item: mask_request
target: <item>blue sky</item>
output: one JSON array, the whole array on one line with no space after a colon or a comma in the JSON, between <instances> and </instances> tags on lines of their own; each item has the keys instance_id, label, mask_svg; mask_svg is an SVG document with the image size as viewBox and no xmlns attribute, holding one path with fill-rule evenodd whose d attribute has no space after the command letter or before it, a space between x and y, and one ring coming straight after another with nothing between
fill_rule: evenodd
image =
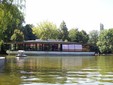
<instances>
[{"instance_id":1,"label":"blue sky","mask_svg":"<svg viewBox=\"0 0 113 85\"><path fill-rule=\"evenodd\" d=\"M80 30L84 29L87 33L88 32L92 30L99 30L100 24L101 23L103 23L105 28L113 28L113 0L26 0L26 16L25 21L26 19L26 24L32 24L36 25L36 24L41 22L44 21L48 20L48 21L52 22L57 25L58 28L60 24L63 20L65 21L68 28L69 29L74 28L78 28Z\"/></svg>"}]
</instances>

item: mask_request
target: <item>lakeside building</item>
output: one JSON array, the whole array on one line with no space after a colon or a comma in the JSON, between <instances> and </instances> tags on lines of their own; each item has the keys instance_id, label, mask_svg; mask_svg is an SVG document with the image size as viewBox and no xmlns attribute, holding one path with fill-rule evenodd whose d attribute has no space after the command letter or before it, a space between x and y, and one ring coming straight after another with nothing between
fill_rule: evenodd
<instances>
[{"instance_id":1,"label":"lakeside building","mask_svg":"<svg viewBox=\"0 0 113 85\"><path fill-rule=\"evenodd\" d=\"M38 39L34 40L31 40L20 42L7 43L9 44L9 49L11 54L12 52L16 54L18 50L23 50L28 54L39 54L37 55L44 54L52 54L57 55L64 54L69 55L67 54L71 55L70 54L72 55L77 54L75 55L85 54L83 55L89 54L94 55L94 51L92 54L90 51L90 54L88 48L85 47L81 44L80 44L73 42L66 42L59 40L43 40ZM85 53L80 53L83 52ZM9 55L9 52L8 53Z\"/></svg>"},{"instance_id":2,"label":"lakeside building","mask_svg":"<svg viewBox=\"0 0 113 85\"><path fill-rule=\"evenodd\" d=\"M43 40L38 39L34 40L30 40L21 42L16 42L10 43L10 50L13 50L11 51L16 50L14 51L18 50L33 51L67 51L71 52L72 51L73 52L78 51L82 51L83 50L82 45L83 44L78 44L74 42L67 42L55 40Z\"/></svg>"}]
</instances>

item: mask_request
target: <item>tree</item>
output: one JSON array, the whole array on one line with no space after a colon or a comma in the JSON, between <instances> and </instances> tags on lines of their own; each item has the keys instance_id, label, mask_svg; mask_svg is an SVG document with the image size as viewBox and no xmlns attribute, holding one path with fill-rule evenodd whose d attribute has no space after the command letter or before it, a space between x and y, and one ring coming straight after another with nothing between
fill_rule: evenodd
<instances>
[{"instance_id":1,"label":"tree","mask_svg":"<svg viewBox=\"0 0 113 85\"><path fill-rule=\"evenodd\" d=\"M38 38L46 40L49 39L58 39L58 30L55 24L54 24L51 22L45 21L39 24L38 25L38 26L33 28L33 32Z\"/></svg>"},{"instance_id":2,"label":"tree","mask_svg":"<svg viewBox=\"0 0 113 85\"><path fill-rule=\"evenodd\" d=\"M108 29L110 30L105 30L101 31L98 39L97 46L98 46L101 53L111 53L113 48L113 29Z\"/></svg>"},{"instance_id":3,"label":"tree","mask_svg":"<svg viewBox=\"0 0 113 85\"><path fill-rule=\"evenodd\" d=\"M6 42L10 41L10 39L14 32L14 30L18 28L18 29L21 29L22 28L22 24L24 22L24 17L23 14L21 13L21 11L19 11L19 9L16 6L11 6L10 11L9 13L11 14L8 16L8 15L6 16L8 18L7 22L8 22L5 28L4 28L3 34L5 34L5 36L3 37L3 39ZM9 17L9 18L8 17Z\"/></svg>"},{"instance_id":4,"label":"tree","mask_svg":"<svg viewBox=\"0 0 113 85\"><path fill-rule=\"evenodd\" d=\"M74 28L70 30L69 31L69 38L71 42L76 42L84 44L86 44L88 40L88 35L84 30L80 31L77 31L79 30Z\"/></svg>"},{"instance_id":5,"label":"tree","mask_svg":"<svg viewBox=\"0 0 113 85\"><path fill-rule=\"evenodd\" d=\"M24 37L23 32L19 31L21 30L16 29L15 28L14 33L11 37L11 40L15 42L16 40L16 42L20 42L24 40Z\"/></svg>"},{"instance_id":6,"label":"tree","mask_svg":"<svg viewBox=\"0 0 113 85\"><path fill-rule=\"evenodd\" d=\"M69 41L74 42L79 42L78 38L79 34L79 33L78 29L72 28L74 29L70 29L69 32Z\"/></svg>"},{"instance_id":7,"label":"tree","mask_svg":"<svg viewBox=\"0 0 113 85\"><path fill-rule=\"evenodd\" d=\"M24 22L24 18L23 14L20 10L20 6L22 9L21 1L23 0L18 0L19 3L17 3L16 2L15 0L2 0L0 3L0 41L5 41L6 42L10 41L10 39L13 33L16 28L20 28L21 27L23 22ZM15 3L17 4L13 4Z\"/></svg>"},{"instance_id":8,"label":"tree","mask_svg":"<svg viewBox=\"0 0 113 85\"><path fill-rule=\"evenodd\" d=\"M27 40L35 40L36 38L36 36L34 35L32 30L33 26L29 24L27 24L22 30L24 34L24 39Z\"/></svg>"},{"instance_id":9,"label":"tree","mask_svg":"<svg viewBox=\"0 0 113 85\"><path fill-rule=\"evenodd\" d=\"M93 45L97 45L96 44L98 40L99 32L96 30L92 30L89 34L89 38L88 43Z\"/></svg>"},{"instance_id":10,"label":"tree","mask_svg":"<svg viewBox=\"0 0 113 85\"><path fill-rule=\"evenodd\" d=\"M69 39L68 34L69 34L68 29L65 22L63 21L60 25L60 31L61 29L60 34L61 37L59 38L62 39L64 41Z\"/></svg>"},{"instance_id":11,"label":"tree","mask_svg":"<svg viewBox=\"0 0 113 85\"><path fill-rule=\"evenodd\" d=\"M83 30L81 31L80 32L81 36L80 34L81 37L80 42L83 44L87 44L87 43L89 39L89 37L87 33Z\"/></svg>"},{"instance_id":12,"label":"tree","mask_svg":"<svg viewBox=\"0 0 113 85\"><path fill-rule=\"evenodd\" d=\"M89 38L88 42L90 45L90 50L92 51L99 52L99 50L97 44L96 44L98 40L99 32L96 30L92 30L89 34Z\"/></svg>"},{"instance_id":13,"label":"tree","mask_svg":"<svg viewBox=\"0 0 113 85\"><path fill-rule=\"evenodd\" d=\"M24 0L0 0L0 46L1 48L5 48L2 46L4 46L4 42L9 42L11 38L11 37L13 34L15 29L17 28L21 29L19 28L21 27L23 22L24 22L24 18L23 14L21 10L23 9L23 6L25 6L25 2L23 5L23 1L26 1ZM1 50L3 51L4 49Z\"/></svg>"},{"instance_id":14,"label":"tree","mask_svg":"<svg viewBox=\"0 0 113 85\"><path fill-rule=\"evenodd\" d=\"M17 6L21 9L22 9L26 6L25 5L26 0L0 0L0 4L7 4L12 5L13 4Z\"/></svg>"}]
</instances>

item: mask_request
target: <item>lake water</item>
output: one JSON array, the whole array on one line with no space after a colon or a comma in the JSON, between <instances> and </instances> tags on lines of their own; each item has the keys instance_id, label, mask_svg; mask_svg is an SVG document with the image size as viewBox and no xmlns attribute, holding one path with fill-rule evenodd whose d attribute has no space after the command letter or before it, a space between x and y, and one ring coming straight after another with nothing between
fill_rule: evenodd
<instances>
[{"instance_id":1,"label":"lake water","mask_svg":"<svg viewBox=\"0 0 113 85\"><path fill-rule=\"evenodd\" d=\"M6 58L0 58L0 85L113 85L113 56L49 56L33 56L18 58L13 57L15 56L6 56Z\"/></svg>"}]
</instances>

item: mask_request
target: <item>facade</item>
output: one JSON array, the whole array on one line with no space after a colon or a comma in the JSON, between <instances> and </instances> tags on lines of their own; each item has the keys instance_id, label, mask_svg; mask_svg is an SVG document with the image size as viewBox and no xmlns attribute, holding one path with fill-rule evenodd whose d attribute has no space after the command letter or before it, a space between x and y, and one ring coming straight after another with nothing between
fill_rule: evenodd
<instances>
[{"instance_id":1,"label":"facade","mask_svg":"<svg viewBox=\"0 0 113 85\"><path fill-rule=\"evenodd\" d=\"M18 50L24 50L26 55L36 55L40 56L45 55L45 56L50 55L60 56L58 55L62 56L60 55L65 56L94 56L95 54L95 52L90 52L87 48L87 46L82 46L82 44L80 44L73 42L67 42L55 40L42 40L36 39L38 40L30 40L22 42L18 42L8 43L7 44L9 48L10 49L6 51L7 54L11 54L13 55L18 54Z\"/></svg>"},{"instance_id":2,"label":"facade","mask_svg":"<svg viewBox=\"0 0 113 85\"><path fill-rule=\"evenodd\" d=\"M66 42L55 40L42 40L38 39L36 40L32 40L21 42L10 43L10 47L9 50L15 51L19 50L32 51L60 51L71 52L82 51L82 45L80 44L78 44L74 42Z\"/></svg>"}]
</instances>

